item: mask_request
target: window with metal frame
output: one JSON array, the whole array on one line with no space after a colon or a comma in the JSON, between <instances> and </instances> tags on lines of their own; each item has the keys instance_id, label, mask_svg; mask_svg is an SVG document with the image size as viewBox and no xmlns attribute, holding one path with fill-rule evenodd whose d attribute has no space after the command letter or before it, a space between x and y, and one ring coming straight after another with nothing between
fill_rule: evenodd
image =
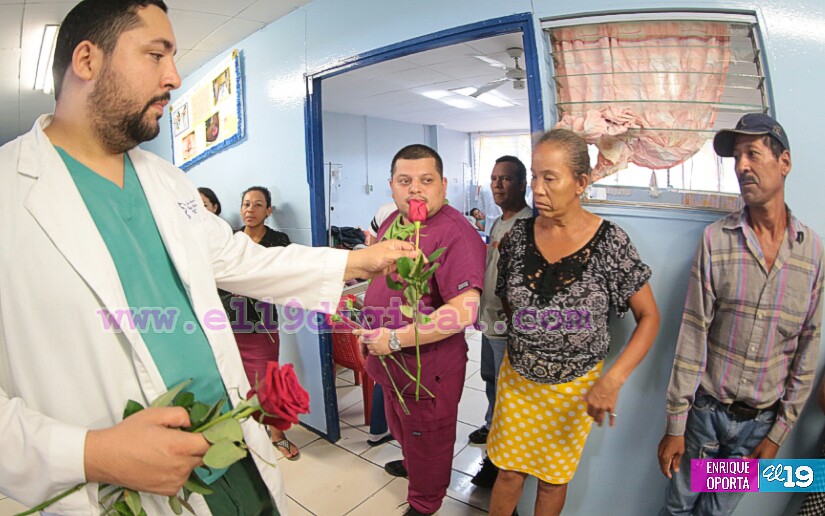
<instances>
[{"instance_id":1,"label":"window with metal frame","mask_svg":"<svg viewBox=\"0 0 825 516\"><path fill-rule=\"evenodd\" d=\"M587 195L593 201L687 207L732 211L742 207L731 158L719 158L712 149L712 137L718 129L733 127L746 112L770 112L763 58L755 17L741 14L653 12L542 21L552 74L547 80L555 95L556 127L568 128L584 136L590 147L595 176Z\"/></svg>"}]
</instances>

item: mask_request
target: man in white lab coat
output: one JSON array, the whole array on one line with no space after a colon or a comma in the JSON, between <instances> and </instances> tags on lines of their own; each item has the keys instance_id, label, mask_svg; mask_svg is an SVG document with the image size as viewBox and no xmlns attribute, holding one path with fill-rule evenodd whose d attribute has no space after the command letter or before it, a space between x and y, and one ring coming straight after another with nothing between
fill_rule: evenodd
<instances>
[{"instance_id":1,"label":"man in white lab coat","mask_svg":"<svg viewBox=\"0 0 825 516\"><path fill-rule=\"evenodd\" d=\"M343 280L386 271L402 255L414 256L411 248L396 240L356 252L300 247L262 248L204 209L196 189L179 169L136 146L155 137L170 92L181 84L174 64L175 40L162 0L83 0L63 20L55 53L56 113L40 117L30 132L0 148L0 434L0 492L30 507L84 481L89 485L46 509L59 514L98 514L98 484L122 485L147 494L142 501L149 515L171 512L163 495L175 494L209 447L202 436L177 430L190 424L185 410L173 408L147 409L121 422L121 415L127 399L148 402L184 378L194 378L193 390L207 399L228 395L233 404L249 389L234 339L221 308L216 286L254 298L270 297L281 305L293 299L309 310L337 305ZM252 421L243 424L246 443L262 457L245 460L240 475L268 513L287 512L279 470L264 463L278 461L263 427ZM142 309L178 314L176 330L135 324ZM232 513L222 500L194 496L189 500L198 514ZM234 490L239 471L208 479L220 490Z\"/></svg>"}]
</instances>

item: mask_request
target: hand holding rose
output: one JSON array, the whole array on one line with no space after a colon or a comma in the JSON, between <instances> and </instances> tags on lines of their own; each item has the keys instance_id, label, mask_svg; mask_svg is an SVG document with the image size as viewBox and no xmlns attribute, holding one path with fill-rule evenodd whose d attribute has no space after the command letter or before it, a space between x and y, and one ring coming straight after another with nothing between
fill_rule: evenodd
<instances>
[{"instance_id":1,"label":"hand holding rose","mask_svg":"<svg viewBox=\"0 0 825 516\"><path fill-rule=\"evenodd\" d=\"M413 244L398 240L386 240L366 248L349 252L344 280L359 278L363 279L387 275L397 270L396 262L403 257L414 259L418 256L418 252Z\"/></svg>"}]
</instances>

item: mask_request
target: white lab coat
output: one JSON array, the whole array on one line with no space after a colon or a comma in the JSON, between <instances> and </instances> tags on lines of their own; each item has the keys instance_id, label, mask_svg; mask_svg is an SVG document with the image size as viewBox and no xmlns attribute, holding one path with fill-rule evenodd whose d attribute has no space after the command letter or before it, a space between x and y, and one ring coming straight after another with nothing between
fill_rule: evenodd
<instances>
[{"instance_id":1,"label":"white lab coat","mask_svg":"<svg viewBox=\"0 0 825 516\"><path fill-rule=\"evenodd\" d=\"M42 130L52 119L44 114L30 132L0 148L0 390L0 492L31 507L84 480L84 446L87 429L110 427L120 421L126 401L132 399L145 403L167 390L141 335L133 329L105 330L100 311L129 307L113 261L65 165ZM162 238L200 320L211 310L221 309L216 287L256 298L272 297L279 304L298 299L309 310L338 304L347 255L344 251L293 245L283 248L262 248L243 234L234 235L225 222L205 210L196 189L181 171L153 154L136 148L129 152ZM231 328L219 329L203 325L221 375L234 403L249 387ZM49 512L77 515L99 514L96 483L50 507ZM269 462L276 463L278 458L263 427L255 422L244 423L246 443ZM282 515L288 510L279 469L267 465L252 455ZM171 514L165 497L142 496L148 514ZM198 514L210 514L200 496L190 499Z\"/></svg>"}]
</instances>

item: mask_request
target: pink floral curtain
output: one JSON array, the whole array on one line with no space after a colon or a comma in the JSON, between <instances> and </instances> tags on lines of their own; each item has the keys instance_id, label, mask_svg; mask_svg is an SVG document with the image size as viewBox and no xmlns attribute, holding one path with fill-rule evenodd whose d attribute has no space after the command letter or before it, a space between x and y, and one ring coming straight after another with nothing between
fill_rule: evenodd
<instances>
[{"instance_id":1,"label":"pink floral curtain","mask_svg":"<svg viewBox=\"0 0 825 516\"><path fill-rule=\"evenodd\" d=\"M713 104L721 100L730 59L729 26L725 23L693 21L633 22L586 25L552 29L552 43L561 119L555 127L571 129L599 148L598 162L594 168L594 181L626 168L628 162L653 169L670 168L687 160L699 150L711 135L707 131L713 128L717 111Z\"/></svg>"}]
</instances>

